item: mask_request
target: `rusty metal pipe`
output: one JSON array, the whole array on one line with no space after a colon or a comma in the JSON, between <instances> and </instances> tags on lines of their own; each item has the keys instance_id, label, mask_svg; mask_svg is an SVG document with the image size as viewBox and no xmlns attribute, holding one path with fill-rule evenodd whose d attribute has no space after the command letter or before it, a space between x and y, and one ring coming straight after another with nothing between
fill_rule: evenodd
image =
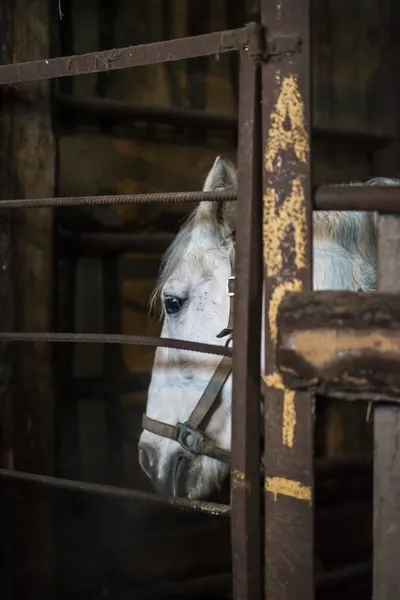
<instances>
[{"instance_id":1,"label":"rusty metal pipe","mask_svg":"<svg viewBox=\"0 0 400 600\"><path fill-rule=\"evenodd\" d=\"M238 193L236 212L236 239L235 272L237 284L235 290L233 346L232 430L231 475L231 528L233 587L233 597L238 600L257 600L261 598L262 582L260 496L260 439L256 432L260 431L261 422L260 411L261 398L260 387L260 362L262 295L261 185L260 110L260 73L258 65L249 54L242 53L240 59L239 102Z\"/></svg>"},{"instance_id":2,"label":"rusty metal pipe","mask_svg":"<svg viewBox=\"0 0 400 600\"><path fill-rule=\"evenodd\" d=\"M121 334L103 334L81 333L64 333L42 332L0 332L0 340L12 342L33 342L56 343L84 343L107 344L126 344L155 347L159 346L222 356L231 356L233 349L223 346L173 339L156 337Z\"/></svg>"},{"instance_id":3,"label":"rusty metal pipe","mask_svg":"<svg viewBox=\"0 0 400 600\"><path fill-rule=\"evenodd\" d=\"M316 189L314 196L314 210L357 211L378 211L382 213L400 213L400 186L362 186L340 185L326 185Z\"/></svg>"},{"instance_id":4,"label":"rusty metal pipe","mask_svg":"<svg viewBox=\"0 0 400 600\"><path fill-rule=\"evenodd\" d=\"M135 503L150 504L156 506L170 507L182 510L204 513L216 516L229 516L230 512L230 506L221 504L181 498L164 498L156 494L152 494L125 488L58 478L54 477L9 470L5 469L0 469L0 480L15 483L26 483L32 485L36 485L46 489L58 490L87 495L110 500Z\"/></svg>"},{"instance_id":5,"label":"rusty metal pipe","mask_svg":"<svg viewBox=\"0 0 400 600\"><path fill-rule=\"evenodd\" d=\"M236 194L227 192L207 192L195 191L193 192L182 192L164 193L120 195L70 197L27 199L4 200L0 202L0 209L6 209L54 207L71 207L75 206L108 205L141 204L150 204L155 202L162 203L193 203L205 201L219 202L236 200Z\"/></svg>"},{"instance_id":6,"label":"rusty metal pipe","mask_svg":"<svg viewBox=\"0 0 400 600\"><path fill-rule=\"evenodd\" d=\"M249 24L245 28L210 33L202 35L121 48L79 55L53 58L8 65L0 66L0 85L11 84L69 76L112 71L122 69L163 63L205 56L219 55L223 53L234 51L247 45L249 41L249 36L254 24Z\"/></svg>"},{"instance_id":7,"label":"rusty metal pipe","mask_svg":"<svg viewBox=\"0 0 400 600\"><path fill-rule=\"evenodd\" d=\"M229 192L209 192L193 191L184 192L122 195L71 197L28 199L5 200L0 203L0 209L22 208L57 207L67 207L93 205L149 204L154 202L161 203L195 203L205 201L223 202L237 200L237 195ZM315 190L313 210L337 210L341 211L358 210L386 212L396 214L400 214L400 187L333 185L319 187Z\"/></svg>"}]
</instances>

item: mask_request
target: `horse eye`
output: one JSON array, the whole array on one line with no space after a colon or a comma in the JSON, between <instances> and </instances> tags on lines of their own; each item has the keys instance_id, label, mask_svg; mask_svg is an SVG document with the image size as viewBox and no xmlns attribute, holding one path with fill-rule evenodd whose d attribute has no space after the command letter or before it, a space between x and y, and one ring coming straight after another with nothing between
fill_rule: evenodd
<instances>
[{"instance_id":1,"label":"horse eye","mask_svg":"<svg viewBox=\"0 0 400 600\"><path fill-rule=\"evenodd\" d=\"M172 315L176 314L180 311L183 306L185 302L185 299L179 298L175 296L169 296L164 298L164 306L165 310L168 315Z\"/></svg>"}]
</instances>

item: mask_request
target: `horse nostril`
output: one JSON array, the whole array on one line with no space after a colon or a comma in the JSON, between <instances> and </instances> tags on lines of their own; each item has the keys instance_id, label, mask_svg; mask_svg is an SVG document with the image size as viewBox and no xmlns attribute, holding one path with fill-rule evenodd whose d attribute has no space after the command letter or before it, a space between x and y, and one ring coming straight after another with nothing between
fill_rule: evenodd
<instances>
[{"instance_id":1,"label":"horse nostril","mask_svg":"<svg viewBox=\"0 0 400 600\"><path fill-rule=\"evenodd\" d=\"M172 479L173 493L174 496L186 496L187 481L187 477L189 469L190 464L189 459L182 454L178 454L175 459L173 467Z\"/></svg>"},{"instance_id":2,"label":"horse nostril","mask_svg":"<svg viewBox=\"0 0 400 600\"><path fill-rule=\"evenodd\" d=\"M151 447L143 446L139 446L139 463L144 472L151 478L151 471L154 464L155 452Z\"/></svg>"}]
</instances>

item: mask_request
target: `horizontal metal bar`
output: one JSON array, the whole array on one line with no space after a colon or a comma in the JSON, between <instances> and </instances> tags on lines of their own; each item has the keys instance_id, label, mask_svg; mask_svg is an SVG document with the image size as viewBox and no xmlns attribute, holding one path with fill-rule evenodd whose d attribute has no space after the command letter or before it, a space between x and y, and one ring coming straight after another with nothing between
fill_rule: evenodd
<instances>
[{"instance_id":1,"label":"horizontal metal bar","mask_svg":"<svg viewBox=\"0 0 400 600\"><path fill-rule=\"evenodd\" d=\"M163 347L174 348L182 350L222 356L232 356L232 348L223 346L158 337L118 334L69 333L35 332L0 332L0 340L11 342L34 342L57 343L85 343L108 344L123 344L156 347Z\"/></svg>"},{"instance_id":2,"label":"horizontal metal bar","mask_svg":"<svg viewBox=\"0 0 400 600\"><path fill-rule=\"evenodd\" d=\"M205 201L235 201L237 197L236 193L226 192L212 192L194 191L189 192L96 196L27 199L5 200L0 202L0 209L22 208L59 207L68 207L90 205L110 205L164 203L195 203ZM353 210L378 211L384 213L400 213L400 186L374 186L330 185L317 188L314 194L314 210L331 210L346 211Z\"/></svg>"},{"instance_id":3,"label":"horizontal metal bar","mask_svg":"<svg viewBox=\"0 0 400 600\"><path fill-rule=\"evenodd\" d=\"M276 355L277 365L285 386L290 389L297 390L309 389L322 395L347 400L365 400L377 402L400 403L400 294L328 291L289 293L284 297L279 307L277 320L278 336Z\"/></svg>"},{"instance_id":4,"label":"horizontal metal bar","mask_svg":"<svg viewBox=\"0 0 400 600\"><path fill-rule=\"evenodd\" d=\"M204 513L216 516L230 516L230 506L228 505L181 498L165 498L156 494L147 493L137 490L100 484L90 483L41 475L3 469L0 469L0 480L11 482L27 483L33 485L37 485L43 488L83 494L111 500L136 503L148 504L158 506L169 507L182 510Z\"/></svg>"},{"instance_id":5,"label":"horizontal metal bar","mask_svg":"<svg viewBox=\"0 0 400 600\"><path fill-rule=\"evenodd\" d=\"M67 207L95 205L113 205L136 204L167 203L195 203L205 201L212 201L216 202L225 201L232 201L236 200L236 194L228 192L209 192L195 191L193 192L157 193L149 194L118 195L96 196L70 197L27 199L20 199L0 201L0 209L36 208L51 207Z\"/></svg>"},{"instance_id":6,"label":"horizontal metal bar","mask_svg":"<svg viewBox=\"0 0 400 600\"><path fill-rule=\"evenodd\" d=\"M236 50L249 44L251 23L246 28L216 32L202 35L121 48L79 55L53 58L0 66L0 85L48 79L69 76L111 71L128 68L143 66L214 55L218 56L223 53Z\"/></svg>"},{"instance_id":7,"label":"horizontal metal bar","mask_svg":"<svg viewBox=\"0 0 400 600\"><path fill-rule=\"evenodd\" d=\"M56 110L60 115L65 114L72 115L78 118L86 117L90 119L97 118L108 119L114 123L141 122L161 125L197 127L211 129L222 132L236 134L238 126L238 121L236 117L218 113L212 113L202 110L157 106L135 105L129 102L96 97L80 98L65 94L58 94L56 98ZM394 139L390 134L378 131L368 131L323 127L315 124L312 128L312 137L316 141L346 142L373 148L387 145Z\"/></svg>"},{"instance_id":8,"label":"horizontal metal bar","mask_svg":"<svg viewBox=\"0 0 400 600\"><path fill-rule=\"evenodd\" d=\"M349 185L326 185L316 189L314 196L314 210L357 211L378 211L382 213L400 213L400 186L371 186L365 185L361 186Z\"/></svg>"}]
</instances>

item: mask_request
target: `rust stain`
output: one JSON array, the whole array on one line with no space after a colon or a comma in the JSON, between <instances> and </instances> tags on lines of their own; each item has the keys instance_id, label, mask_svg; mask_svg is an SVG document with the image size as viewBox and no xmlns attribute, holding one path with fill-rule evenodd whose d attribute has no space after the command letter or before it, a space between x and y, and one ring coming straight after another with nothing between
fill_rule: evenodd
<instances>
[{"instance_id":1,"label":"rust stain","mask_svg":"<svg viewBox=\"0 0 400 600\"><path fill-rule=\"evenodd\" d=\"M311 505L312 501L312 490L310 486L306 486L297 481L279 477L267 477L265 480L265 490L271 492L274 496L274 500L277 501L278 494L295 498L299 500L308 501Z\"/></svg>"},{"instance_id":2,"label":"rust stain","mask_svg":"<svg viewBox=\"0 0 400 600\"><path fill-rule=\"evenodd\" d=\"M283 79L280 93L274 108L271 113L271 125L268 134L268 140L265 155L265 167L267 171L273 171L276 158L283 151L293 148L298 160L306 163L309 150L309 139L306 129L304 103L299 89L296 77L292 75L288 75ZM289 126L284 125L289 121Z\"/></svg>"},{"instance_id":3,"label":"rust stain","mask_svg":"<svg viewBox=\"0 0 400 600\"><path fill-rule=\"evenodd\" d=\"M291 334L286 345L294 349L305 360L315 368L320 369L326 365L336 361L339 357L356 353L366 350L375 352L379 354L390 354L398 356L400 353L400 335L393 333L389 333L378 329L372 332L358 332L353 330L350 332L343 332L322 328L315 331L298 331Z\"/></svg>"},{"instance_id":4,"label":"rust stain","mask_svg":"<svg viewBox=\"0 0 400 600\"><path fill-rule=\"evenodd\" d=\"M306 244L307 236L307 216L304 189L300 178L295 178L292 183L292 187L290 195L286 198L278 210L276 191L272 188L266 190L263 199L263 228L264 262L268 275L276 276L280 274L283 263L281 244L285 240L290 226L294 228L294 262L297 269L301 269L307 266Z\"/></svg>"},{"instance_id":5,"label":"rust stain","mask_svg":"<svg viewBox=\"0 0 400 600\"><path fill-rule=\"evenodd\" d=\"M233 486L237 488L246 488L248 492L251 488L251 485L249 481L247 481L244 473L238 470L232 470L231 475L231 481Z\"/></svg>"}]
</instances>

